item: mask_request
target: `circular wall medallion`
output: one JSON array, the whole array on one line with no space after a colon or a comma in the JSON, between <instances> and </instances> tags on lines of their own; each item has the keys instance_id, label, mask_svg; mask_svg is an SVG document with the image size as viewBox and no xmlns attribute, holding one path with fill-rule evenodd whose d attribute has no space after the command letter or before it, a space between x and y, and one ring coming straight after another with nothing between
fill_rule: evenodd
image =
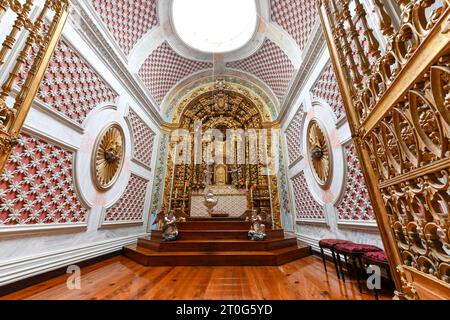
<instances>
[{"instance_id":1,"label":"circular wall medallion","mask_svg":"<svg viewBox=\"0 0 450 320\"><path fill-rule=\"evenodd\" d=\"M122 168L124 160L125 148L125 142L124 133L119 124L115 123L105 128L98 137L93 151L92 166L94 179L96 187L101 190L109 189L116 181Z\"/></svg>"},{"instance_id":2,"label":"circular wall medallion","mask_svg":"<svg viewBox=\"0 0 450 320\"><path fill-rule=\"evenodd\" d=\"M314 119L308 124L307 135L307 146L308 158L312 171L317 182L322 189L327 189L330 185L332 174L332 152L327 133L322 124L318 120Z\"/></svg>"}]
</instances>

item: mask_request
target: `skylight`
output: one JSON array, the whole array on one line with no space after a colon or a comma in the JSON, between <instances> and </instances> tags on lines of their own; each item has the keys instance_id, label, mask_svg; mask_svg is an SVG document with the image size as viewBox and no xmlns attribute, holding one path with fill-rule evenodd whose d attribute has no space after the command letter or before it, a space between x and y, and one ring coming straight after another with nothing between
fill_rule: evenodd
<instances>
[{"instance_id":1,"label":"skylight","mask_svg":"<svg viewBox=\"0 0 450 320\"><path fill-rule=\"evenodd\" d=\"M245 45L252 37L255 31L257 23L257 13L255 0L173 0L172 14L173 22L176 31L183 41L188 45L198 50L205 52L221 53L235 50Z\"/></svg>"}]
</instances>

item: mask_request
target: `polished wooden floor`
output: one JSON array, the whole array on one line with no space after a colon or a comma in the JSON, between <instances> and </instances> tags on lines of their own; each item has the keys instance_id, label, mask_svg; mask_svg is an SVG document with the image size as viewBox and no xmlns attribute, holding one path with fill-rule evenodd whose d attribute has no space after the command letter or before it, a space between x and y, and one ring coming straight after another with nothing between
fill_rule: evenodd
<instances>
[{"instance_id":1,"label":"polished wooden floor","mask_svg":"<svg viewBox=\"0 0 450 320\"><path fill-rule=\"evenodd\" d=\"M294 261L278 267L145 267L122 256L118 256L82 269L81 290L69 290L66 285L67 275L61 276L0 298L1 299L161 299L286 299L294 300L317 299L375 299L370 292L360 294L354 280L343 282L338 280L333 265L328 262L328 274L325 274L321 259L315 256L311 256ZM381 299L391 299L390 292L382 294Z\"/></svg>"}]
</instances>

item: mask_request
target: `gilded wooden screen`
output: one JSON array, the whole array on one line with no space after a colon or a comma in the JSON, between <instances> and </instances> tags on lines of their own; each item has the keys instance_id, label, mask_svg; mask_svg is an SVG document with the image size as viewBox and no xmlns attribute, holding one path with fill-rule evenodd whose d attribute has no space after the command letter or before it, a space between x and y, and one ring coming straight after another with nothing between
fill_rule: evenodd
<instances>
[{"instance_id":1,"label":"gilded wooden screen","mask_svg":"<svg viewBox=\"0 0 450 320\"><path fill-rule=\"evenodd\" d=\"M0 172L1 172L17 139L31 105L34 99L48 64L58 40L68 15L69 0L46 0L40 8L36 6L36 1L0 0L0 20L8 13L12 13L15 19L0 49L0 76L7 75L1 84L0 95ZM26 77L18 81L19 73L23 68L27 69ZM5 28L6 23L2 23L2 29Z\"/></svg>"},{"instance_id":2,"label":"gilded wooden screen","mask_svg":"<svg viewBox=\"0 0 450 320\"><path fill-rule=\"evenodd\" d=\"M449 224L450 188L450 103L450 54L450 38L449 1L419 0L402 0L392 1L388 11L386 1L376 0L371 1L380 22L380 30L384 39L377 39L368 21L368 14L360 0L318 0L321 18L332 60L339 82L352 132L376 213L380 231L389 259L397 290L397 297L411 299L450 298L450 231ZM395 11L400 13L396 18Z\"/></svg>"}]
</instances>

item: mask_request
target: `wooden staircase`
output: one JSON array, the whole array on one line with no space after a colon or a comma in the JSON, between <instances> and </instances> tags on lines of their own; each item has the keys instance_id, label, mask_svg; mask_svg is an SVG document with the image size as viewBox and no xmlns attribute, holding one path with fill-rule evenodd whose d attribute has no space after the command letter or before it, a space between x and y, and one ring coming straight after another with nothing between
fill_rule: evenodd
<instances>
[{"instance_id":1,"label":"wooden staircase","mask_svg":"<svg viewBox=\"0 0 450 320\"><path fill-rule=\"evenodd\" d=\"M259 266L277 266L310 255L311 251L310 246L298 242L294 236L285 236L283 229L267 231L267 238L262 241L251 241L246 237L251 224L238 218L216 217L218 218L189 218L186 222L178 223L179 237L176 241L163 242L161 231L152 231L151 235L138 239L137 244L124 247L123 254L141 264L148 266Z\"/></svg>"}]
</instances>

